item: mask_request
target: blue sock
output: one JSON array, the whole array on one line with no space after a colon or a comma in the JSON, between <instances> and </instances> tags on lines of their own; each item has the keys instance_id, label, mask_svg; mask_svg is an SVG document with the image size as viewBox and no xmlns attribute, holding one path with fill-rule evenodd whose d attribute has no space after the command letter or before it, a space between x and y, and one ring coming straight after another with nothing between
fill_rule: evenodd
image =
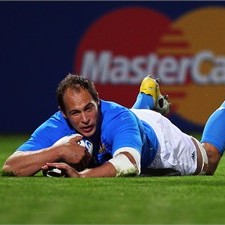
<instances>
[{"instance_id":1,"label":"blue sock","mask_svg":"<svg viewBox=\"0 0 225 225\"><path fill-rule=\"evenodd\" d=\"M155 105L154 102L153 97L150 95L144 94L146 93L139 93L137 97L136 101L133 106L132 108L137 109L153 109Z\"/></svg>"},{"instance_id":2,"label":"blue sock","mask_svg":"<svg viewBox=\"0 0 225 225\"><path fill-rule=\"evenodd\" d=\"M211 115L206 123L205 127L203 131L202 138L201 142L206 142L211 144L216 147L221 154L222 155L225 149L225 100L220 107Z\"/></svg>"}]
</instances>

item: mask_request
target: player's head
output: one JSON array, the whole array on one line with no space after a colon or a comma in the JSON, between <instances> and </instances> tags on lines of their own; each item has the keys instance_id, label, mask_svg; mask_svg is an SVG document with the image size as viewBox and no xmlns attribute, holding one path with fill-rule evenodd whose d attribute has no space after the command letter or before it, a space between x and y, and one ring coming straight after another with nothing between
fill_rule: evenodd
<instances>
[{"instance_id":1,"label":"player's head","mask_svg":"<svg viewBox=\"0 0 225 225\"><path fill-rule=\"evenodd\" d=\"M59 108L62 112L64 116L68 119L71 124L78 132L87 137L93 135L95 131L97 126L98 116L98 107L99 101L98 94L93 83L85 77L78 75L69 74L60 82L57 88L56 92Z\"/></svg>"},{"instance_id":2,"label":"player's head","mask_svg":"<svg viewBox=\"0 0 225 225\"><path fill-rule=\"evenodd\" d=\"M93 82L92 82L88 79L80 75L68 74L58 85L56 92L57 101L60 108L64 113L65 111L65 106L63 98L65 91L69 88L76 90L78 90L81 88L85 89L89 92L96 103L100 102L99 101L98 94L95 87Z\"/></svg>"}]
</instances>

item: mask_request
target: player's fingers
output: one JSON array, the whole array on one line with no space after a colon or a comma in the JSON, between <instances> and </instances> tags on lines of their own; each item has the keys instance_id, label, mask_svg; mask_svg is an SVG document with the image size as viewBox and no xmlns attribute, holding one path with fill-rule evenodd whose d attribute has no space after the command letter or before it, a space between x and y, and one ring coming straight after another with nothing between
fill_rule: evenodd
<instances>
[{"instance_id":1,"label":"player's fingers","mask_svg":"<svg viewBox=\"0 0 225 225\"><path fill-rule=\"evenodd\" d=\"M79 176L78 172L71 166L65 163L47 163L45 164L49 167L53 167L61 170L64 170L68 177L71 177L78 178Z\"/></svg>"},{"instance_id":2,"label":"player's fingers","mask_svg":"<svg viewBox=\"0 0 225 225\"><path fill-rule=\"evenodd\" d=\"M55 162L53 163L46 163L46 166L51 167L55 167L60 169L64 169L68 167L69 165L65 163L59 162L61 163L57 163Z\"/></svg>"},{"instance_id":3,"label":"player's fingers","mask_svg":"<svg viewBox=\"0 0 225 225\"><path fill-rule=\"evenodd\" d=\"M74 137L69 140L69 142L76 142L76 143L80 141L81 139L82 141L83 136L82 135L78 135Z\"/></svg>"},{"instance_id":4,"label":"player's fingers","mask_svg":"<svg viewBox=\"0 0 225 225\"><path fill-rule=\"evenodd\" d=\"M47 170L49 168L48 165L44 165L43 167L42 165L42 170Z\"/></svg>"},{"instance_id":5,"label":"player's fingers","mask_svg":"<svg viewBox=\"0 0 225 225\"><path fill-rule=\"evenodd\" d=\"M84 137L83 136L79 134L79 135L74 136L76 137L70 138L73 140L80 140Z\"/></svg>"}]
</instances>

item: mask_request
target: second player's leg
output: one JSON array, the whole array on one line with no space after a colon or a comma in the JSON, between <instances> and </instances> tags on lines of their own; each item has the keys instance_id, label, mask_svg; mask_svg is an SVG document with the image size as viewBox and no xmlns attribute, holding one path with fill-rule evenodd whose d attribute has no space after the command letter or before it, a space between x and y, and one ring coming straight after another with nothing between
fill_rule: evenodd
<instances>
[{"instance_id":1,"label":"second player's leg","mask_svg":"<svg viewBox=\"0 0 225 225\"><path fill-rule=\"evenodd\" d=\"M211 115L206 123L205 127L203 131L201 143L203 143L204 146L206 150L208 156L209 164L208 174L212 174L214 173L223 154L225 150L225 100L222 105Z\"/></svg>"}]
</instances>

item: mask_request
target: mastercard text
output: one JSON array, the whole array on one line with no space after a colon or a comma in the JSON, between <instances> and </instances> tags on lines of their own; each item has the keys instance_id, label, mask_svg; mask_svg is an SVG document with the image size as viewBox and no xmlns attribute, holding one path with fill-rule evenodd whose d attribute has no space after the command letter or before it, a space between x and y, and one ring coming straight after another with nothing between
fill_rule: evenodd
<instances>
[{"instance_id":1,"label":"mastercard text","mask_svg":"<svg viewBox=\"0 0 225 225\"><path fill-rule=\"evenodd\" d=\"M202 85L213 84L225 84L225 56L222 55L218 56L211 50L203 50L196 53L192 56L182 56L177 57L170 55L160 57L155 53L151 53L146 56L145 55L141 55L130 58L128 56L120 55L115 55L110 51L102 51L97 54L95 51L86 51L83 56L83 60L81 64L81 73L83 74L93 81L104 84L104 83L119 84L139 84L145 75L150 74L157 74L154 76L160 78L161 83L166 85L185 84L189 75L194 83Z\"/></svg>"}]
</instances>

